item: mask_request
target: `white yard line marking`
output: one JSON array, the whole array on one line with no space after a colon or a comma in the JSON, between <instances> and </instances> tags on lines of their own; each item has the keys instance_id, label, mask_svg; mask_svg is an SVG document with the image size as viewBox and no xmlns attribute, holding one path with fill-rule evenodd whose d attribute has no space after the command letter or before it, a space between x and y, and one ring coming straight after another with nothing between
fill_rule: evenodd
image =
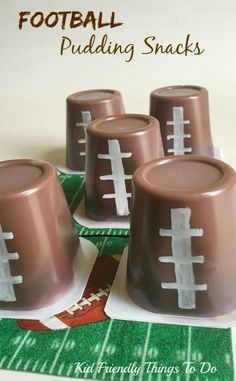
<instances>
[{"instance_id":1,"label":"white yard line marking","mask_svg":"<svg viewBox=\"0 0 236 381\"><path fill-rule=\"evenodd\" d=\"M152 323L149 323L148 326L145 342L144 347L142 359L141 363L141 367L139 376L138 380L141 381L143 381L143 375L145 368L145 364L148 348L150 337L151 330L152 326Z\"/></svg>"},{"instance_id":2,"label":"white yard line marking","mask_svg":"<svg viewBox=\"0 0 236 381\"><path fill-rule=\"evenodd\" d=\"M74 367L74 365L70 365L67 371L66 376L70 376L71 372L72 374L72 370Z\"/></svg>"},{"instance_id":3,"label":"white yard line marking","mask_svg":"<svg viewBox=\"0 0 236 381\"><path fill-rule=\"evenodd\" d=\"M80 231L80 235L82 235L85 228L86 227L82 227L82 229Z\"/></svg>"},{"instance_id":4,"label":"white yard line marking","mask_svg":"<svg viewBox=\"0 0 236 381\"><path fill-rule=\"evenodd\" d=\"M231 364L231 357L229 353L226 353L225 356L225 363L230 366Z\"/></svg>"},{"instance_id":5,"label":"white yard line marking","mask_svg":"<svg viewBox=\"0 0 236 381\"><path fill-rule=\"evenodd\" d=\"M91 114L90 111L81 111L82 117L82 122L76 122L76 127L82 127L84 132L84 138L78 140L78 144L85 144L86 142L86 131L87 127L90 123L92 120ZM86 154L86 152L84 151L80 151L79 154L81 156L85 156Z\"/></svg>"},{"instance_id":6,"label":"white yard line marking","mask_svg":"<svg viewBox=\"0 0 236 381\"><path fill-rule=\"evenodd\" d=\"M130 214L128 203L128 198L131 198L131 193L127 193L125 180L132 180L132 175L125 175L122 159L130 158L133 154L130 152L125 153L121 152L120 144L117 139L113 139L108 141L108 150L109 154L97 154L98 159L103 159L111 161L111 171L112 173L108 175L100 176L100 180L104 181L111 180L114 186L114 193L110 194L104 194L103 197L105 199L114 199L116 207L116 212L118 216L126 216Z\"/></svg>"},{"instance_id":7,"label":"white yard line marking","mask_svg":"<svg viewBox=\"0 0 236 381\"><path fill-rule=\"evenodd\" d=\"M234 380L236 380L236 328L232 328L231 330L231 334L232 348L233 358L234 374Z\"/></svg>"},{"instance_id":8,"label":"white yard line marking","mask_svg":"<svg viewBox=\"0 0 236 381\"><path fill-rule=\"evenodd\" d=\"M134 381L137 380L137 377L133 375L135 374L131 373L128 380L130 381Z\"/></svg>"},{"instance_id":9,"label":"white yard line marking","mask_svg":"<svg viewBox=\"0 0 236 381\"><path fill-rule=\"evenodd\" d=\"M190 228L191 208L178 208L174 209L171 209L171 229L160 229L159 232L160 236L165 237L170 237L172 240L171 244L172 252L172 256L158 257L159 261L163 263L173 263L176 280L176 283L162 283L161 286L164 289L176 289L178 293L178 307L184 309L196 309L196 291L207 291L207 284L195 284L195 279L194 274L193 263L204 263L204 256L192 256L192 247L191 237L199 237L203 236L203 229L194 229Z\"/></svg>"},{"instance_id":10,"label":"white yard line marking","mask_svg":"<svg viewBox=\"0 0 236 381\"><path fill-rule=\"evenodd\" d=\"M191 134L185 134L184 131L184 126L190 124L190 120L184 120L183 111L184 113L183 107L174 107L172 108L173 116L173 121L167 121L167 126L173 126L173 134L171 135L167 135L167 140L173 139L173 148L167 150L169 151L166 152L176 155L185 155L183 154L188 153L192 152L192 147L186 148L184 145L184 139L189 138L191 138Z\"/></svg>"},{"instance_id":11,"label":"white yard line marking","mask_svg":"<svg viewBox=\"0 0 236 381\"><path fill-rule=\"evenodd\" d=\"M19 368L21 364L23 359L21 358L17 363L15 367L15 370L19 370L17 369Z\"/></svg>"},{"instance_id":12,"label":"white yard line marking","mask_svg":"<svg viewBox=\"0 0 236 381\"><path fill-rule=\"evenodd\" d=\"M6 355L5 357L3 357L0 363L0 369L2 367L7 357Z\"/></svg>"},{"instance_id":13,"label":"white yard line marking","mask_svg":"<svg viewBox=\"0 0 236 381\"><path fill-rule=\"evenodd\" d=\"M63 369L65 365L64 362L60 365L57 375L58 374L59 377L62 373Z\"/></svg>"},{"instance_id":14,"label":"white yard line marking","mask_svg":"<svg viewBox=\"0 0 236 381\"><path fill-rule=\"evenodd\" d=\"M105 380L106 374L106 372L104 371L101 376L101 379L104 380Z\"/></svg>"},{"instance_id":15,"label":"white yard line marking","mask_svg":"<svg viewBox=\"0 0 236 381\"><path fill-rule=\"evenodd\" d=\"M108 236L104 238L104 240L101 247L99 251L99 257L103 255L102 254L106 245L108 238L109 238L109 234L110 234L112 229L109 229L108 234Z\"/></svg>"},{"instance_id":16,"label":"white yard line marking","mask_svg":"<svg viewBox=\"0 0 236 381\"><path fill-rule=\"evenodd\" d=\"M47 359L42 366L40 370L40 372L44 372L46 368L48 361Z\"/></svg>"},{"instance_id":17,"label":"white yard line marking","mask_svg":"<svg viewBox=\"0 0 236 381\"><path fill-rule=\"evenodd\" d=\"M99 364L100 364L106 348L108 342L112 327L113 323L113 322L112 318L109 323L109 324L105 338L101 349L100 355L97 361L97 365L95 369L95 371L93 377L96 377L98 370Z\"/></svg>"},{"instance_id":18,"label":"white yard line marking","mask_svg":"<svg viewBox=\"0 0 236 381\"><path fill-rule=\"evenodd\" d=\"M37 368L39 361L39 360L38 358L34 364L33 369L32 367L32 372L34 372Z\"/></svg>"},{"instance_id":19,"label":"white yard line marking","mask_svg":"<svg viewBox=\"0 0 236 381\"><path fill-rule=\"evenodd\" d=\"M85 372L84 374L83 372L83 378L85 378L85 379L89 377L90 373L89 372ZM79 374L79 373L77 371L76 376L77 378ZM91 377L90 376L90 378L91 378Z\"/></svg>"},{"instance_id":20,"label":"white yard line marking","mask_svg":"<svg viewBox=\"0 0 236 381\"><path fill-rule=\"evenodd\" d=\"M58 350L56 355L51 366L50 371L49 369L49 374L52 374L53 371L60 355L63 349L66 342L68 336L70 332L70 329L68 329L65 334L64 338L59 349Z\"/></svg>"},{"instance_id":21,"label":"white yard line marking","mask_svg":"<svg viewBox=\"0 0 236 381\"><path fill-rule=\"evenodd\" d=\"M192 328L191 325L188 329L188 335L187 352L187 356L186 361L189 363L191 361L191 357L192 341ZM187 373L186 376L186 381L190 381L191 374L189 373Z\"/></svg>"},{"instance_id":22,"label":"white yard line marking","mask_svg":"<svg viewBox=\"0 0 236 381\"><path fill-rule=\"evenodd\" d=\"M61 186L67 179L67 178L71 177L70 176L66 174L65 176L64 174L64 177L61 181L60 179Z\"/></svg>"},{"instance_id":23,"label":"white yard line marking","mask_svg":"<svg viewBox=\"0 0 236 381\"><path fill-rule=\"evenodd\" d=\"M21 342L14 354L10 361L9 362L7 366L7 369L9 369L13 363L15 359L19 353L20 351L23 347L27 339L31 333L31 331L28 331Z\"/></svg>"},{"instance_id":24,"label":"white yard line marking","mask_svg":"<svg viewBox=\"0 0 236 381\"><path fill-rule=\"evenodd\" d=\"M84 178L80 186L75 193L69 205L70 209L71 208L77 196L82 188L84 184L84 180L85 182Z\"/></svg>"},{"instance_id":25,"label":"white yard line marking","mask_svg":"<svg viewBox=\"0 0 236 381\"><path fill-rule=\"evenodd\" d=\"M27 360L27 361L24 366L23 368L24 372L25 370L26 372L29 367L29 365L31 361L31 359Z\"/></svg>"}]
</instances>

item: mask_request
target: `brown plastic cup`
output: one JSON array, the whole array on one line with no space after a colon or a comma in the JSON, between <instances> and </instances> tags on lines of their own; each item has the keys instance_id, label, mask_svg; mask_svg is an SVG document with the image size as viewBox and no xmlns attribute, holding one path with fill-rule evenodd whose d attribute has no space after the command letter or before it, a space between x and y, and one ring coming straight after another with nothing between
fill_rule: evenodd
<instances>
[{"instance_id":1,"label":"brown plastic cup","mask_svg":"<svg viewBox=\"0 0 236 381\"><path fill-rule=\"evenodd\" d=\"M87 151L86 164L85 187L85 207L87 216L94 220L116 220L127 219L130 213L131 182L134 171L141 165L156 158L163 156L163 149L158 121L154 118L149 116L137 114L124 114L122 115L98 119L90 124L87 130Z\"/></svg>"},{"instance_id":2,"label":"brown plastic cup","mask_svg":"<svg viewBox=\"0 0 236 381\"><path fill-rule=\"evenodd\" d=\"M179 155L194 154L214 157L214 151L211 134L209 115L208 92L205 88L198 86L171 86L153 90L150 96L150 114L159 120L165 155Z\"/></svg>"},{"instance_id":3,"label":"brown plastic cup","mask_svg":"<svg viewBox=\"0 0 236 381\"><path fill-rule=\"evenodd\" d=\"M146 309L157 313L199 317L213 317L232 313L236 308L235 292L236 286L236 241L235 237L236 227L236 178L235 171L228 165L216 159L198 156L179 156L156 160L140 167L134 174L133 204L131 220L131 234L129 247L127 281L128 293L135 303Z\"/></svg>"},{"instance_id":4,"label":"brown plastic cup","mask_svg":"<svg viewBox=\"0 0 236 381\"><path fill-rule=\"evenodd\" d=\"M75 234L71 215L55 170L50 164L41 161L27 160L11 160L0 162L0 310L31 310L46 307L59 301L70 289L73 283L73 265L79 242Z\"/></svg>"},{"instance_id":5,"label":"brown plastic cup","mask_svg":"<svg viewBox=\"0 0 236 381\"><path fill-rule=\"evenodd\" d=\"M93 90L90 90L78 92L71 95L67 98L67 132L66 155L66 163L69 168L73 170L81 171L85 171L86 139L85 135L87 126L91 121L100 117L124 113L124 107L121 93L115 90L105 89L97 89Z\"/></svg>"}]
</instances>

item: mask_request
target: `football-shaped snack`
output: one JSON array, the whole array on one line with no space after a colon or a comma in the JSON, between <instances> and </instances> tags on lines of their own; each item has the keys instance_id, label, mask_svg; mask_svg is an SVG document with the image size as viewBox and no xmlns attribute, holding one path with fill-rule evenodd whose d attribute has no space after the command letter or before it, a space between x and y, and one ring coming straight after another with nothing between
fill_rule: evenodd
<instances>
[{"instance_id":1,"label":"football-shaped snack","mask_svg":"<svg viewBox=\"0 0 236 381\"><path fill-rule=\"evenodd\" d=\"M97 259L89 279L82 298L74 305L67 310L43 320L18 320L17 323L19 327L23 329L40 331L47 330L53 330L64 329L97 322L108 319L107 315L105 314L104 309L110 290L112 284L118 267L120 256L102 256Z\"/></svg>"},{"instance_id":2,"label":"football-shaped snack","mask_svg":"<svg viewBox=\"0 0 236 381\"><path fill-rule=\"evenodd\" d=\"M107 89L95 89L78 92L71 95L67 98L67 132L66 155L66 162L69 169L80 171L85 171L86 146L86 140L85 136L87 127L92 120L102 117L119 114L125 112L121 93L115 90Z\"/></svg>"},{"instance_id":3,"label":"football-shaped snack","mask_svg":"<svg viewBox=\"0 0 236 381\"><path fill-rule=\"evenodd\" d=\"M167 156L172 155L185 155L194 154L214 157L214 151L211 133L209 111L208 92L205 88L198 86L167 86L169 87L160 88L153 91L150 96L150 115L158 119L160 126L165 155Z\"/></svg>"},{"instance_id":4,"label":"football-shaped snack","mask_svg":"<svg viewBox=\"0 0 236 381\"><path fill-rule=\"evenodd\" d=\"M59 312L58 302L66 298L72 287L74 279L74 265L80 241L76 235L72 218L66 199L55 169L50 164L43 161L27 159L0 161L0 315L14 317L16 313L23 312L28 315L31 310L38 311L54 305L54 313ZM66 307L64 303L62 309Z\"/></svg>"},{"instance_id":5,"label":"football-shaped snack","mask_svg":"<svg viewBox=\"0 0 236 381\"><path fill-rule=\"evenodd\" d=\"M133 174L140 165L160 157L164 156L163 148L159 126L159 122L151 116L139 114L121 114L97 119L90 123L86 131L86 154L85 189L85 211L88 218L95 221L128 221L130 216L132 180Z\"/></svg>"}]
</instances>

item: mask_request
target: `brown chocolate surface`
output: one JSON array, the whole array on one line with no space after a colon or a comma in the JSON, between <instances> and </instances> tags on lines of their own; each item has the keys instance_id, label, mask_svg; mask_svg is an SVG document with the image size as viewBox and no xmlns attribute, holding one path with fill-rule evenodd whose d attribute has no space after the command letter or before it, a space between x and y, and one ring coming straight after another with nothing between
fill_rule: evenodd
<instances>
[{"instance_id":1,"label":"brown chocolate surface","mask_svg":"<svg viewBox=\"0 0 236 381\"><path fill-rule=\"evenodd\" d=\"M194 160L184 161L186 160L175 162L171 161L157 167L150 169L146 176L146 180L151 184L161 188L175 190L185 190L187 191L204 189L209 186L214 186L224 175L220 168L217 167L204 162L198 162Z\"/></svg>"},{"instance_id":2,"label":"brown chocolate surface","mask_svg":"<svg viewBox=\"0 0 236 381\"><path fill-rule=\"evenodd\" d=\"M91 219L98 220L118 220L128 217L130 212L131 181L133 172L144 163L159 157L163 156L163 150L158 121L154 118L148 116L136 114L126 114L122 115L104 118L100 118L90 124L87 130L87 155L85 185L85 199L86 213Z\"/></svg>"},{"instance_id":3,"label":"brown chocolate surface","mask_svg":"<svg viewBox=\"0 0 236 381\"><path fill-rule=\"evenodd\" d=\"M34 165L16 164L15 165L13 161L12 165L5 166L0 164L0 192L16 192L21 190L32 185L42 177L44 172L42 168L38 166Z\"/></svg>"},{"instance_id":4,"label":"brown chocolate surface","mask_svg":"<svg viewBox=\"0 0 236 381\"><path fill-rule=\"evenodd\" d=\"M179 315L205 317L216 316L233 312L236 308L234 293L236 282L235 259L232 253L236 252L236 242L234 238L236 226L236 178L235 171L229 166L221 161L205 157L193 156L180 156L161 159L144 165L134 173L133 204L131 219L131 234L129 246L127 285L129 294L136 303L144 308L154 312ZM180 168L181 176L174 175ZM196 168L199 173L195 178Z\"/></svg>"},{"instance_id":5,"label":"brown chocolate surface","mask_svg":"<svg viewBox=\"0 0 236 381\"><path fill-rule=\"evenodd\" d=\"M210 126L209 111L208 96L208 92L205 88L198 86L170 86L154 90L150 96L150 114L159 120L163 142L165 155L180 155L193 154L204 155L212 157L214 154Z\"/></svg>"},{"instance_id":6,"label":"brown chocolate surface","mask_svg":"<svg viewBox=\"0 0 236 381\"><path fill-rule=\"evenodd\" d=\"M192 97L197 96L204 90L202 87L196 86L168 86L170 87L166 87L158 89L153 91L153 95L165 97L171 97L171 98L175 97L179 98L180 97L187 97L191 96Z\"/></svg>"},{"instance_id":7,"label":"brown chocolate surface","mask_svg":"<svg viewBox=\"0 0 236 381\"><path fill-rule=\"evenodd\" d=\"M0 308L11 310L25 310L45 307L59 300L69 289L73 282L73 264L77 248L79 243L75 233L71 215L55 170L48 163L30 160L12 160L10 161L0 162L0 258L6 257L6 262L0 265L0 277L2 284L0 295Z\"/></svg>"},{"instance_id":8,"label":"brown chocolate surface","mask_svg":"<svg viewBox=\"0 0 236 381\"><path fill-rule=\"evenodd\" d=\"M86 102L91 102L96 101L94 102L99 102L107 100L109 101L110 100L112 96L117 95L117 91L113 90L104 90L100 89L98 90L90 90L78 92L69 96L70 100L76 102L81 102L79 103Z\"/></svg>"},{"instance_id":9,"label":"brown chocolate surface","mask_svg":"<svg viewBox=\"0 0 236 381\"><path fill-rule=\"evenodd\" d=\"M143 131L150 125L150 121L146 116L136 115L130 115L126 114L118 118L109 117L102 121L103 122L98 121L98 123L93 123L90 129L90 132L94 131L96 133L100 135L104 135L106 137L111 137L118 134L123 134L128 135L126 134L133 133Z\"/></svg>"},{"instance_id":10,"label":"brown chocolate surface","mask_svg":"<svg viewBox=\"0 0 236 381\"><path fill-rule=\"evenodd\" d=\"M86 149L85 144L85 133L87 126L91 121L100 117L124 113L124 108L121 93L115 90L103 89L96 89L94 90L81 91L71 95L67 99L67 141L66 156L67 166L73 170L84 171L85 169L85 153Z\"/></svg>"}]
</instances>

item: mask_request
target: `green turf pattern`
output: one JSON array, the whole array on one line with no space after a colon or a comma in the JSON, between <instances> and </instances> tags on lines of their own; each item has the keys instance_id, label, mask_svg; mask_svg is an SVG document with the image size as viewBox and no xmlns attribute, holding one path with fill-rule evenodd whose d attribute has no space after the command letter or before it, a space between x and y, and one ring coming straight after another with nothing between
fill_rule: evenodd
<instances>
[{"instance_id":1,"label":"green turf pattern","mask_svg":"<svg viewBox=\"0 0 236 381\"><path fill-rule=\"evenodd\" d=\"M24 331L17 326L15 320L3 319L0 322L0 368L14 370L33 372L37 373L104 380L139 381L234 381L233 358L231 338L231 330L188 327L111 320L59 331ZM125 237L86 237L99 248L99 255L108 255L121 254L128 241ZM83 195L81 185L83 180L83 176L74 176L62 175L60 176L72 213ZM204 373L210 365L217 368L216 374ZM186 373L186 363L192 362L193 373ZM78 368L78 363L84 363L82 367Z\"/></svg>"},{"instance_id":2,"label":"green turf pattern","mask_svg":"<svg viewBox=\"0 0 236 381\"><path fill-rule=\"evenodd\" d=\"M66 330L41 332L23 331L16 326L15 320L0 320L1 343L0 348L0 368L74 377L112 380L120 380L159 381L163 380L190 381L233 381L233 372L230 330L223 330L196 328L191 328L153 324L128 322L112 320ZM104 370L101 366L123 367L128 366L133 363L140 370L137 375L130 373L114 373ZM218 371L214 374L201 374L199 368L202 361L210 363L217 367ZM174 367L179 367L179 372L168 377L163 370L160 374L150 371L160 366L170 371ZM185 373L184 361L194 361L196 372L191 375ZM76 366L78 362L87 364L91 369L82 369L82 372L76 372Z\"/></svg>"}]
</instances>

